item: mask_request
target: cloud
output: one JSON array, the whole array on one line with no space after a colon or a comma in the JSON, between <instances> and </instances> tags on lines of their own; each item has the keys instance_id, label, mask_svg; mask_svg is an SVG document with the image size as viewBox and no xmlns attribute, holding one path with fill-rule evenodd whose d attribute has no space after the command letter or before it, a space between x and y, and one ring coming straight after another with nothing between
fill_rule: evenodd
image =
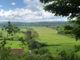
<instances>
[{"instance_id":1,"label":"cloud","mask_svg":"<svg viewBox=\"0 0 80 60\"><path fill-rule=\"evenodd\" d=\"M24 0L24 3L27 4L26 8L29 9L33 10L34 11L40 11L41 6L42 6L39 0Z\"/></svg>"},{"instance_id":2,"label":"cloud","mask_svg":"<svg viewBox=\"0 0 80 60\"><path fill-rule=\"evenodd\" d=\"M13 6L17 4L14 2L12 2L11 5L13 5Z\"/></svg>"},{"instance_id":3,"label":"cloud","mask_svg":"<svg viewBox=\"0 0 80 60\"><path fill-rule=\"evenodd\" d=\"M14 10L10 10L6 11L2 9L0 11L0 17L4 17L6 19L17 19L30 20L35 20L46 19L47 18L48 19L53 17L55 15L53 14L45 11L40 7L42 6L40 2L38 1L40 0L24 0L24 3L27 4L26 8L17 8ZM12 1L12 5L15 5L17 3L13 2Z\"/></svg>"},{"instance_id":4,"label":"cloud","mask_svg":"<svg viewBox=\"0 0 80 60\"><path fill-rule=\"evenodd\" d=\"M25 20L38 19L42 19L45 18L43 19L49 18L53 16L54 16L54 15L48 12L43 11L45 10L39 11L35 11L28 9L24 8L26 9L22 8L21 9L19 8L18 8L14 10L10 10L6 11L2 9L0 11L0 17L4 17L10 19L14 19L12 18L18 19L16 18Z\"/></svg>"},{"instance_id":5,"label":"cloud","mask_svg":"<svg viewBox=\"0 0 80 60\"><path fill-rule=\"evenodd\" d=\"M0 16L3 20L7 19L5 20L16 20L21 21L19 20L30 21L35 21L39 20L40 21L45 20L45 21L49 20L53 21L52 20L58 19L58 17L55 17L54 14L50 13L51 12L46 11L42 8L42 4L38 1L40 0L24 0L24 2L26 5L26 7L24 8L17 8L13 10L9 10L7 11L3 9L0 10ZM16 3L14 2L12 2L12 5L16 5Z\"/></svg>"}]
</instances>

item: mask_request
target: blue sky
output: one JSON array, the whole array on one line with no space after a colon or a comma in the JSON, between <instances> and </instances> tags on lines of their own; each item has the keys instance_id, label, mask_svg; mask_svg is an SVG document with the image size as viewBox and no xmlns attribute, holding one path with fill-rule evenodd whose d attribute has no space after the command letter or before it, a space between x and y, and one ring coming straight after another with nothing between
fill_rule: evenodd
<instances>
[{"instance_id":1,"label":"blue sky","mask_svg":"<svg viewBox=\"0 0 80 60\"><path fill-rule=\"evenodd\" d=\"M37 0L0 0L0 21L10 21L8 20L12 21L16 21L14 22L18 21L21 22L19 21L24 22L32 22L45 21L63 21L68 19L66 17L54 16L55 15L49 12L44 10L43 8L43 4L39 2L41 1Z\"/></svg>"},{"instance_id":2,"label":"blue sky","mask_svg":"<svg viewBox=\"0 0 80 60\"><path fill-rule=\"evenodd\" d=\"M1 8L7 10L12 9L18 8L22 8L26 7L27 4L26 3L25 5L23 0L0 0L0 6L3 6L1 7L0 8L1 10Z\"/></svg>"}]
</instances>

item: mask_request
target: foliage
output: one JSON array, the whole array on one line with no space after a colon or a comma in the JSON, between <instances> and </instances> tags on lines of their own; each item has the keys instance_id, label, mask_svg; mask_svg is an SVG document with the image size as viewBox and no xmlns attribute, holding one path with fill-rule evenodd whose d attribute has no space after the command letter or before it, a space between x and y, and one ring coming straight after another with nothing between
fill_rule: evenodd
<instances>
[{"instance_id":1,"label":"foliage","mask_svg":"<svg viewBox=\"0 0 80 60\"><path fill-rule=\"evenodd\" d=\"M30 28L26 31L28 32L25 32L26 36L26 38L27 40L32 39L37 39L39 37L38 33L34 30Z\"/></svg>"},{"instance_id":2,"label":"foliage","mask_svg":"<svg viewBox=\"0 0 80 60\"><path fill-rule=\"evenodd\" d=\"M75 52L76 52L80 51L80 45L75 45Z\"/></svg>"},{"instance_id":3,"label":"foliage","mask_svg":"<svg viewBox=\"0 0 80 60\"><path fill-rule=\"evenodd\" d=\"M6 39L2 40L0 44L0 48L1 48L5 47L6 43Z\"/></svg>"},{"instance_id":4,"label":"foliage","mask_svg":"<svg viewBox=\"0 0 80 60\"><path fill-rule=\"evenodd\" d=\"M38 39L38 35L39 36L37 32L32 29L28 29L30 30L27 30L26 35L27 36L26 40L28 44L28 46L30 50L34 49L38 49L44 46L45 44L37 42L39 41L35 39Z\"/></svg>"},{"instance_id":5,"label":"foliage","mask_svg":"<svg viewBox=\"0 0 80 60\"><path fill-rule=\"evenodd\" d=\"M38 27L33 29L39 33L39 36L40 40L38 40L38 43L42 43L40 44L45 43L51 46L40 47L42 48L36 49L36 48L32 50L31 50L31 54L29 53L27 53L26 52L30 51L30 50L26 50L28 49L27 46L29 45L26 45L24 49L27 49L25 50L24 54L25 52L26 54L22 56L22 58L23 59L19 58L11 53L10 54L6 59L7 60L7 59L10 60L52 60L52 59L55 60L62 60L62 58L69 60L73 59L74 60L73 57L71 59L71 55L72 56L75 56L75 60L80 60L80 53L77 52L80 52L79 48L80 50L79 44L80 46L79 42L80 44L79 40L77 43L73 38L61 35L57 34L57 31L51 28L42 27ZM20 46L21 42L19 42L25 40L22 38L18 39L21 41L7 41L6 47L7 45L10 46L11 48L21 48L21 44ZM76 45L75 50L74 47L73 49L74 45ZM6 53L4 57L9 54L8 52L7 55ZM22 36L21 35L20 32L18 35ZM24 41L26 44L27 39L26 41ZM73 50L74 50L74 52L70 51ZM46 49L44 48L48 48L48 50ZM3 49L0 53L3 51L4 51ZM6 49L5 54L7 51ZM66 51L64 51L65 48ZM17 36L16 38L18 38ZM19 47L18 46L19 44ZM10 50L9 51L10 53Z\"/></svg>"},{"instance_id":6,"label":"foliage","mask_svg":"<svg viewBox=\"0 0 80 60\"><path fill-rule=\"evenodd\" d=\"M11 53L11 49L9 48L0 48L0 60L18 60L18 58L14 55Z\"/></svg>"},{"instance_id":7,"label":"foliage","mask_svg":"<svg viewBox=\"0 0 80 60\"><path fill-rule=\"evenodd\" d=\"M49 54L49 53L48 49L44 48L39 48L41 49L35 49L31 52L33 53L42 55L46 53Z\"/></svg>"},{"instance_id":8,"label":"foliage","mask_svg":"<svg viewBox=\"0 0 80 60\"><path fill-rule=\"evenodd\" d=\"M80 18L78 18L75 20L70 21L71 24L65 26L64 28L65 30L63 31L67 34L68 32L68 34L72 34L75 38L76 40L80 39L80 19L79 21Z\"/></svg>"},{"instance_id":9,"label":"foliage","mask_svg":"<svg viewBox=\"0 0 80 60\"><path fill-rule=\"evenodd\" d=\"M42 3L45 3L45 10L47 10L53 13L55 13L55 15L69 16L70 15L70 17L77 17L80 16L80 0L75 0L73 1L73 0L40 0ZM49 2L52 2L51 4L48 4ZM47 3L47 4L46 4Z\"/></svg>"},{"instance_id":10,"label":"foliage","mask_svg":"<svg viewBox=\"0 0 80 60\"><path fill-rule=\"evenodd\" d=\"M58 26L57 29L56 29L58 34L64 34L64 27L62 26Z\"/></svg>"},{"instance_id":11,"label":"foliage","mask_svg":"<svg viewBox=\"0 0 80 60\"><path fill-rule=\"evenodd\" d=\"M69 25L66 25L62 28L64 28L64 31L62 31L66 34L72 34L72 29L74 28Z\"/></svg>"},{"instance_id":12,"label":"foliage","mask_svg":"<svg viewBox=\"0 0 80 60\"><path fill-rule=\"evenodd\" d=\"M9 25L5 26L5 29L8 33L9 34L15 33L19 31L19 28L16 26L12 24L10 23L12 22L8 22L8 24Z\"/></svg>"},{"instance_id":13,"label":"foliage","mask_svg":"<svg viewBox=\"0 0 80 60\"><path fill-rule=\"evenodd\" d=\"M30 40L26 43L28 43L28 46L30 50L34 49L41 48L41 44L37 41L33 40Z\"/></svg>"},{"instance_id":14,"label":"foliage","mask_svg":"<svg viewBox=\"0 0 80 60\"><path fill-rule=\"evenodd\" d=\"M61 60L77 60L78 57L74 51L70 52L66 52L65 50L62 51L58 54L61 56Z\"/></svg>"},{"instance_id":15,"label":"foliage","mask_svg":"<svg viewBox=\"0 0 80 60\"><path fill-rule=\"evenodd\" d=\"M39 49L33 50L31 54L29 54L25 55L25 60L53 60L53 58L51 54L50 55L47 49L40 48L42 49Z\"/></svg>"},{"instance_id":16,"label":"foliage","mask_svg":"<svg viewBox=\"0 0 80 60\"><path fill-rule=\"evenodd\" d=\"M80 0L73 0L75 1L71 0L40 0L43 4L44 2L45 7L44 5L44 9L53 13L55 13L55 15L57 15L61 16L59 15L64 16L69 16L69 18L71 18L70 20L73 21L73 19L72 18L77 17L75 18L78 18L74 20L74 22L72 22L73 27L68 26L67 26L66 26L66 29L67 29L67 28L68 27L68 29L68 30L67 30L65 30L65 33L70 33L70 32L74 35L76 40L80 39ZM72 30L73 31L70 30L71 28ZM51 2L53 3L50 3Z\"/></svg>"}]
</instances>

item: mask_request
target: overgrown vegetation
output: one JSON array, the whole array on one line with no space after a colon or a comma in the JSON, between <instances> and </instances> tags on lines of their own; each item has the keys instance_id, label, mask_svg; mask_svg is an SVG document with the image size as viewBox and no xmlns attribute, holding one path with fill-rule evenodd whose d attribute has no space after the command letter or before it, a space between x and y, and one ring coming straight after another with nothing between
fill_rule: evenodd
<instances>
[{"instance_id":1,"label":"overgrown vegetation","mask_svg":"<svg viewBox=\"0 0 80 60\"><path fill-rule=\"evenodd\" d=\"M0 47L1 47L0 51L1 53L0 57L1 55L1 60L3 59L4 60L12 60L10 59L19 60L45 60L43 59L48 60L66 60L64 59L68 60L72 60L70 59L77 60L75 59L79 60L80 59L78 53L80 50L80 49L79 45L75 45L74 43L73 47L73 51L72 49L71 51L67 49L66 47L66 45L64 49L64 47L61 46L62 47L59 51L59 48L57 48L58 47L61 45L60 42L57 42L57 40L54 40L59 36L57 35L55 34L57 34L56 31L53 32L53 29L49 28L45 28L45 27L41 30L40 31L41 27L40 29L39 28L35 29L36 28L30 29L32 28L28 29L28 27L26 31L25 29L25 32L23 32L21 31L16 33L20 34L20 33L24 34L25 37L16 37L17 40L10 40L6 39L9 37L4 38L3 32L2 34L1 36L2 39L2 35L3 35L4 40L1 40ZM24 54L19 55L19 53L17 56L17 53L13 52L12 48L7 46L5 46L9 43L6 41L16 41L16 42L20 41L21 42L20 45L21 46L20 50L24 50L23 53ZM38 41L40 40L45 41L43 40L47 41L44 39L44 35L46 39L47 37L49 40L48 43L49 43L51 39L49 38L52 38L51 36L53 36L54 35L53 39L54 37L54 39L51 40L55 42L51 42L54 43L56 42L58 44L48 44L43 42ZM65 40L66 39L62 40L60 38L62 37L60 35L59 39L60 39L60 41L67 41ZM51 53L51 51L50 51L49 47L53 48ZM15 33L11 36L15 36L17 34ZM56 49L56 53L54 50L55 48L52 47L56 47ZM71 41L72 43L72 40L67 40L70 42ZM65 48L68 50L65 51ZM38 29L39 29L39 31L37 31ZM40 35L41 32L42 35ZM62 35L63 39L64 37ZM43 37L43 39L39 39L42 38ZM15 49L14 49L14 50L18 51ZM25 49L29 49L27 50L25 50ZM6 29L5 31L7 32ZM2 31L4 31L3 29ZM45 36L44 34L45 32ZM51 34L53 33L53 35ZM8 36L10 36L9 34ZM48 48L46 48L47 46ZM70 48L72 48L71 46ZM27 47L28 45L28 48ZM16 54L13 54L14 53ZM73 57L75 58L72 58Z\"/></svg>"},{"instance_id":2,"label":"overgrown vegetation","mask_svg":"<svg viewBox=\"0 0 80 60\"><path fill-rule=\"evenodd\" d=\"M37 60L43 60L43 59L46 59L46 60L52 60L52 57L51 54L48 54L49 53L47 49L42 49L42 48L44 44L40 43L38 41L35 40L38 38L38 33L37 32L31 29L27 30L27 32L24 34L25 35L25 38L22 37L19 37L19 38L17 37L18 38L18 41L21 41L23 45L23 44L25 45L28 44L29 52L28 53L25 53L25 51L23 51L24 54L19 55L20 53L18 55L17 54L16 52L17 50L15 49L15 50L12 50L11 47L9 48L9 47L6 47L7 43L8 40L7 39L8 39L8 36L13 36L12 38L14 38L14 36L16 33L20 33L20 30L18 29L18 27L15 26L15 28L13 24L11 24L11 22L8 22L8 25L7 26L3 27L2 31L5 30L7 32L7 37L6 38L2 37L2 35L1 35L1 38L3 38L3 40L2 39L0 44L0 52L2 53L0 54L0 60L12 60L12 59L18 60L19 59L19 60L22 60L23 59L24 60L28 59L28 60L36 60L37 59ZM22 58L22 56L24 57ZM31 57L33 57L31 58ZM10 40L10 39L9 39ZM15 51L16 50L16 51ZM15 51L15 52L14 51ZM25 56L24 56L25 55ZM40 58L39 58L40 57Z\"/></svg>"}]
</instances>

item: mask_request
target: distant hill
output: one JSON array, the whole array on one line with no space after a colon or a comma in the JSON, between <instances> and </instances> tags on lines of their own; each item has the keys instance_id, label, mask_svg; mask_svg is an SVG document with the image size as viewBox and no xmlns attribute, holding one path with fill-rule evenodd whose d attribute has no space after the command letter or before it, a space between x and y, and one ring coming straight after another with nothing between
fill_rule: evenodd
<instances>
[{"instance_id":1,"label":"distant hill","mask_svg":"<svg viewBox=\"0 0 80 60\"><path fill-rule=\"evenodd\" d=\"M67 23L63 21L55 21L53 22L10 22L13 24L19 27L29 27L36 26L34 27L41 26L54 26L52 27L63 25ZM5 26L3 25L7 25L7 22L0 22L0 27Z\"/></svg>"}]
</instances>

